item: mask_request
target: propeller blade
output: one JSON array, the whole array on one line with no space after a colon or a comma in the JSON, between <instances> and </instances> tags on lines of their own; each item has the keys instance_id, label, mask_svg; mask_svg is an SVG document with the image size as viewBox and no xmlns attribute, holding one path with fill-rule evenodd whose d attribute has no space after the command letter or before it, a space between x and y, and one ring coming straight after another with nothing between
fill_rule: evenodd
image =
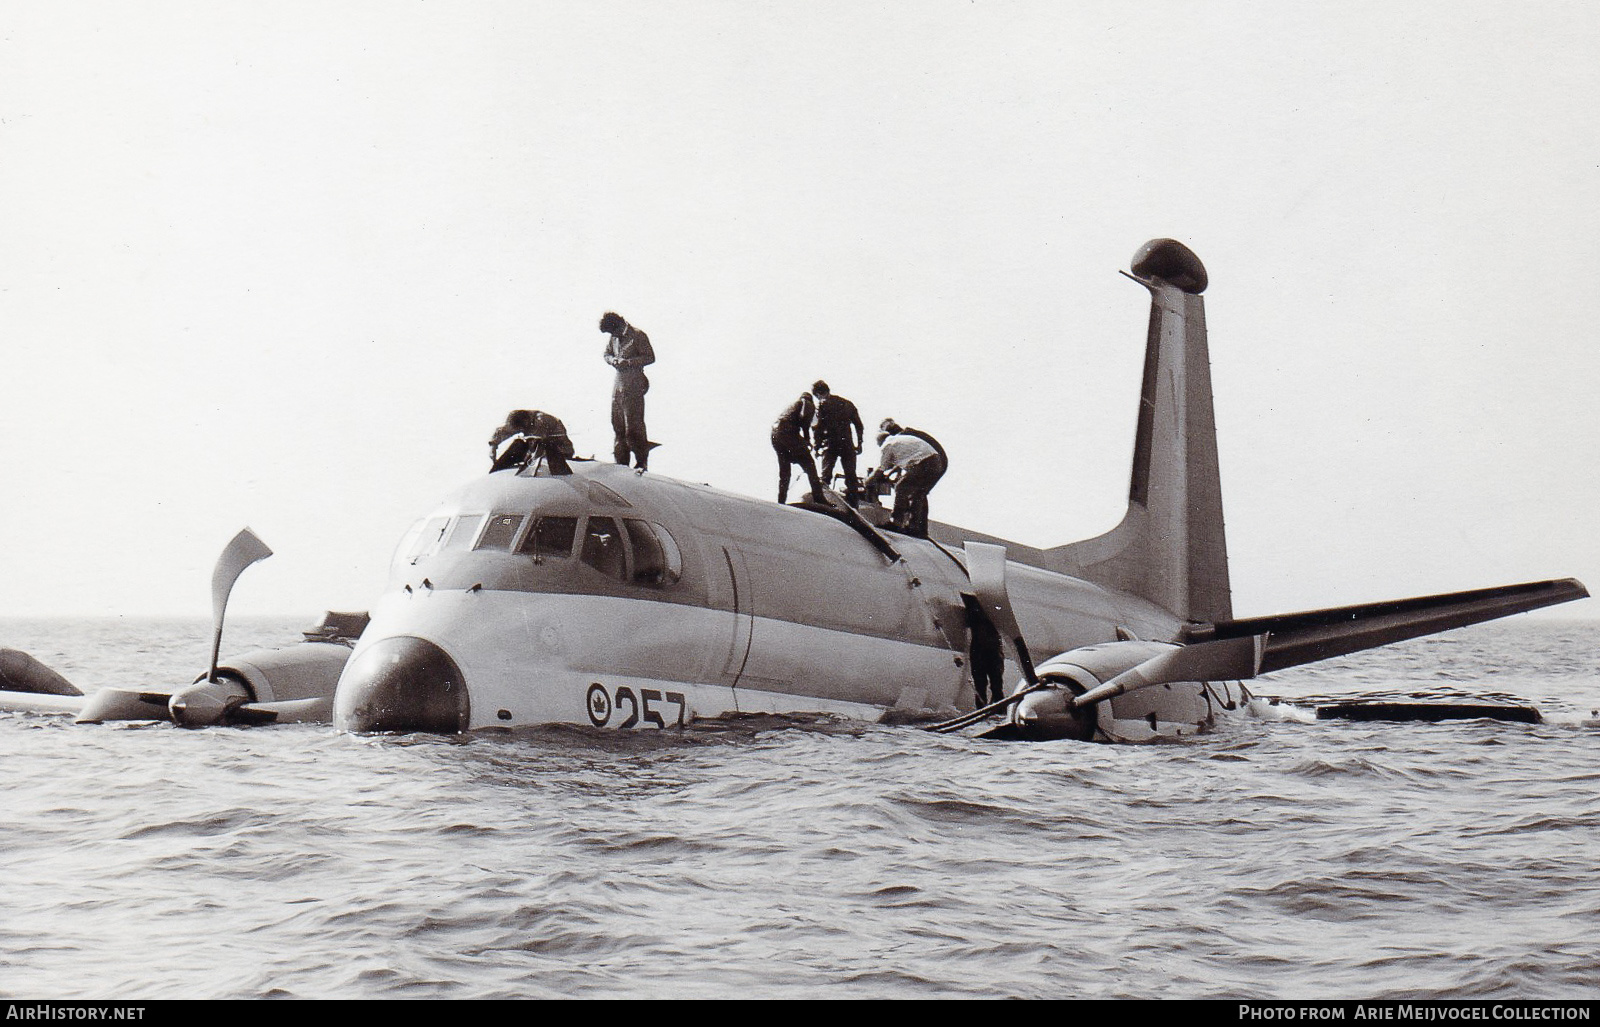
<instances>
[{"instance_id":1,"label":"propeller blade","mask_svg":"<svg viewBox=\"0 0 1600 1027\"><path fill-rule=\"evenodd\" d=\"M1000 634L1002 642L1017 663L1028 686L1036 685L1038 680L1030 653L1014 614L1006 583L1007 558L1005 546L966 540L964 544L967 571L976 597Z\"/></svg>"},{"instance_id":2,"label":"propeller blade","mask_svg":"<svg viewBox=\"0 0 1600 1027\"><path fill-rule=\"evenodd\" d=\"M214 627L211 661L206 680L212 682L216 681L224 614L232 588L238 577L248 566L274 554L247 526L239 532L219 556L213 573L212 592Z\"/></svg>"},{"instance_id":3,"label":"propeller blade","mask_svg":"<svg viewBox=\"0 0 1600 1027\"><path fill-rule=\"evenodd\" d=\"M168 708L171 697L170 693L149 692L107 687L91 694L84 702L76 718L77 723L100 723L106 721L129 720L165 720L169 718Z\"/></svg>"},{"instance_id":4,"label":"propeller blade","mask_svg":"<svg viewBox=\"0 0 1600 1027\"><path fill-rule=\"evenodd\" d=\"M231 709L228 714L228 722L253 725L297 723L327 723L332 721L333 698L329 695L304 699L245 703Z\"/></svg>"},{"instance_id":5,"label":"propeller blade","mask_svg":"<svg viewBox=\"0 0 1600 1027\"><path fill-rule=\"evenodd\" d=\"M977 722L1014 704L1030 694L1048 687L1044 684L1035 684L1023 688L1009 696L965 714L937 724L927 726L925 730L936 733L948 733Z\"/></svg>"},{"instance_id":6,"label":"propeller blade","mask_svg":"<svg viewBox=\"0 0 1600 1027\"><path fill-rule=\"evenodd\" d=\"M1161 653L1127 670L1101 685L1074 698L1071 705L1075 708L1083 708L1130 691L1159 684L1190 681L1242 680L1255 677L1260 669L1267 636L1262 634L1192 644Z\"/></svg>"}]
</instances>

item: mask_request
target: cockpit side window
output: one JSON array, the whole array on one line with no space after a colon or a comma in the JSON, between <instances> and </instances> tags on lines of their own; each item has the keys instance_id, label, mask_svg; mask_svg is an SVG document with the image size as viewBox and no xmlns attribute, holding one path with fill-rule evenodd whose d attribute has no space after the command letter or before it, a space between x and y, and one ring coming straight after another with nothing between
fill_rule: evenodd
<instances>
[{"instance_id":1,"label":"cockpit side window","mask_svg":"<svg viewBox=\"0 0 1600 1027\"><path fill-rule=\"evenodd\" d=\"M497 514L492 516L481 537L474 548L478 550L491 549L505 551L509 549L525 518L519 514Z\"/></svg>"},{"instance_id":2,"label":"cockpit side window","mask_svg":"<svg viewBox=\"0 0 1600 1027\"><path fill-rule=\"evenodd\" d=\"M541 558L551 557L564 558L570 557L576 535L578 519L574 517L543 516L538 518L521 543L518 552Z\"/></svg>"},{"instance_id":3,"label":"cockpit side window","mask_svg":"<svg viewBox=\"0 0 1600 1027\"><path fill-rule=\"evenodd\" d=\"M682 571L681 553L670 534L661 526L636 519L626 519L625 523L631 543L632 557L632 581L637 584L656 585L668 585L679 581Z\"/></svg>"},{"instance_id":4,"label":"cockpit side window","mask_svg":"<svg viewBox=\"0 0 1600 1027\"><path fill-rule=\"evenodd\" d=\"M450 531L443 548L449 550L468 549L476 537L479 529L485 519L485 515L480 514L462 515L457 519Z\"/></svg>"},{"instance_id":5,"label":"cockpit side window","mask_svg":"<svg viewBox=\"0 0 1600 1027\"><path fill-rule=\"evenodd\" d=\"M592 517L588 518L581 556L581 560L607 576L626 581L626 567L625 548L620 530L615 519L610 517Z\"/></svg>"}]
</instances>

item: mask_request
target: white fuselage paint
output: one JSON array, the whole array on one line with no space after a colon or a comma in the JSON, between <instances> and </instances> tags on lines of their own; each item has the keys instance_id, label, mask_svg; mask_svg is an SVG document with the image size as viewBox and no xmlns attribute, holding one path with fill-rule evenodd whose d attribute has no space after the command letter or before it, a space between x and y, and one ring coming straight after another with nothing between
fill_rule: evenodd
<instances>
[{"instance_id":1,"label":"white fuselage paint","mask_svg":"<svg viewBox=\"0 0 1600 1027\"><path fill-rule=\"evenodd\" d=\"M741 675L730 678L725 670L737 624L733 612L619 597L539 593L416 590L385 595L373 613L372 623L353 657L371 640L405 634L435 643L455 660L467 680L471 706L469 729L559 723L619 727L628 712L627 694L642 703L646 689L658 693L630 727L662 726L644 715L658 713L665 726L725 714L819 712L875 721L910 692L918 698L917 708L954 704L963 679L956 652L785 622L756 619L770 652L790 654L795 677ZM590 707L592 687L604 688L614 714L598 715ZM669 693L683 696L681 704L664 699ZM935 695L929 685L942 679L944 684Z\"/></svg>"}]
</instances>

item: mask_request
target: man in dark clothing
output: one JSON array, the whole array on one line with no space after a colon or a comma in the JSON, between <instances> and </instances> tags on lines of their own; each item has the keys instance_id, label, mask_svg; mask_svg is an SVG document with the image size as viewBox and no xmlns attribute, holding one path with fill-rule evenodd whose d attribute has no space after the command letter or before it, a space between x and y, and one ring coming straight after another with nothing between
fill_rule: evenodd
<instances>
[{"instance_id":1,"label":"man in dark clothing","mask_svg":"<svg viewBox=\"0 0 1600 1027\"><path fill-rule=\"evenodd\" d=\"M862 452L864 429L857 408L849 399L832 395L827 383L819 379L811 388L817 404L813 434L814 449L821 458L820 477L825 482L831 482L836 459L841 463L846 480L846 501L853 507L861 501L861 488L856 469L856 456Z\"/></svg>"},{"instance_id":2,"label":"man in dark clothing","mask_svg":"<svg viewBox=\"0 0 1600 1027\"><path fill-rule=\"evenodd\" d=\"M990 618L972 595L962 594L969 634L969 659L975 693L975 709L1003 699L1004 656L998 631Z\"/></svg>"},{"instance_id":3,"label":"man in dark clothing","mask_svg":"<svg viewBox=\"0 0 1600 1027\"><path fill-rule=\"evenodd\" d=\"M805 437L812 421L815 407L810 393L802 393L796 401L783 411L771 431L771 442L778 458L779 472L778 502L782 504L787 502L788 488L793 466L798 465L807 475L815 501L821 502L823 488Z\"/></svg>"},{"instance_id":4,"label":"man in dark clothing","mask_svg":"<svg viewBox=\"0 0 1600 1027\"><path fill-rule=\"evenodd\" d=\"M644 398L650 384L642 369L653 362L655 358L648 336L614 312L608 312L600 319L599 328L610 335L604 354L605 361L617 371L614 387L611 413L615 439L614 458L617 463L627 465L631 454L635 467L646 470L649 452L656 444L648 440L645 424Z\"/></svg>"},{"instance_id":5,"label":"man in dark clothing","mask_svg":"<svg viewBox=\"0 0 1600 1027\"><path fill-rule=\"evenodd\" d=\"M489 441L492 462L491 473L506 469L523 467L531 457L544 457L552 474L563 475L572 473L567 459L574 455L575 449L562 422L553 416L537 410L512 410L504 423L494 431ZM500 446L510 440L502 452Z\"/></svg>"},{"instance_id":6,"label":"man in dark clothing","mask_svg":"<svg viewBox=\"0 0 1600 1027\"><path fill-rule=\"evenodd\" d=\"M929 487L936 483L948 469L948 458L946 452L938 440L928 433L919 429L903 427L894 418L886 418L880 423L878 443L881 446L887 437L897 434L911 435L928 443L938 453L940 466Z\"/></svg>"}]
</instances>

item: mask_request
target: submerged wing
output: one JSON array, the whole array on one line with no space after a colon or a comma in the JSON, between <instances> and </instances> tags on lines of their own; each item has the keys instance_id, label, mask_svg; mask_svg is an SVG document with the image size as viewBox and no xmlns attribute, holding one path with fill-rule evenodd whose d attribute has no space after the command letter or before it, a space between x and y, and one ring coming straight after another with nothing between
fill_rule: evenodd
<instances>
[{"instance_id":1,"label":"submerged wing","mask_svg":"<svg viewBox=\"0 0 1600 1027\"><path fill-rule=\"evenodd\" d=\"M1258 672L1264 673L1587 597L1589 593L1580 581L1569 578L1263 617L1222 621L1188 628L1183 641L1197 643L1252 636L1266 636Z\"/></svg>"},{"instance_id":2,"label":"submerged wing","mask_svg":"<svg viewBox=\"0 0 1600 1027\"><path fill-rule=\"evenodd\" d=\"M77 714L85 701L84 697L73 695L62 695L5 690L0 690L0 712L19 712Z\"/></svg>"}]
</instances>

